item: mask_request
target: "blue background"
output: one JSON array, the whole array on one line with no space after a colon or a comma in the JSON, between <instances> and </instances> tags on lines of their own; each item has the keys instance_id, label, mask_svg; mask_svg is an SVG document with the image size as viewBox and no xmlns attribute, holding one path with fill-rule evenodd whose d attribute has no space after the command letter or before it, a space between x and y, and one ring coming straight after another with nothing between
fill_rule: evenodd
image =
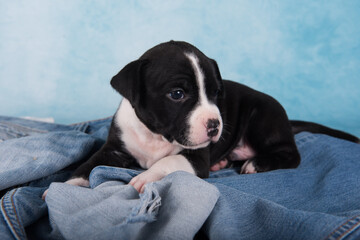
<instances>
[{"instance_id":1,"label":"blue background","mask_svg":"<svg viewBox=\"0 0 360 240\"><path fill-rule=\"evenodd\" d=\"M0 1L0 115L19 116L54 117L56 122L69 123L105 117L114 114L121 98L109 85L110 79L127 63L136 59L149 48L159 43L173 39L187 41L195 45L207 55L217 60L223 77L241 82L275 97L283 104L290 118L314 121L360 135L360 78L360 1L253 1L194 0L188 1L133 0L115 1L13 1Z\"/></svg>"}]
</instances>

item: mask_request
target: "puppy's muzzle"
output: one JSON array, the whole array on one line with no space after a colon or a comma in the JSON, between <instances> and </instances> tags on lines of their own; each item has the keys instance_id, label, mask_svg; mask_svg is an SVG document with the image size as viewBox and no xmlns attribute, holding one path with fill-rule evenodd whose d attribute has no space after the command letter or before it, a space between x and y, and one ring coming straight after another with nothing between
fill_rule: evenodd
<instances>
[{"instance_id":1,"label":"puppy's muzzle","mask_svg":"<svg viewBox=\"0 0 360 240\"><path fill-rule=\"evenodd\" d=\"M220 123L221 122L217 119L209 119L207 122L207 133L208 137L212 138L213 137L217 136L218 132L219 134L219 128L218 130Z\"/></svg>"}]
</instances>

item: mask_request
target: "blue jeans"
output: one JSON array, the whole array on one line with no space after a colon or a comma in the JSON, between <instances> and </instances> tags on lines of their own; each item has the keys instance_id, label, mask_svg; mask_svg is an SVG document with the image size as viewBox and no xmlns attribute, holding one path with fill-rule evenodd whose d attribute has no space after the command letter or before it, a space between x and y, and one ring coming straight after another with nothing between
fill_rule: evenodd
<instances>
[{"instance_id":1,"label":"blue jeans","mask_svg":"<svg viewBox=\"0 0 360 240\"><path fill-rule=\"evenodd\" d=\"M298 168L246 175L238 175L235 169L226 169L211 173L208 179L203 180L184 172L176 172L157 182L147 185L144 193L140 195L126 183L142 170L123 169L104 166L96 167L90 175L90 188L84 188L61 183L67 179L77 164L83 161L103 144L106 138L111 119L107 119L71 125L48 124L14 118L0 117L0 184L2 190L0 226L0 239L130 239L192 239L199 230L210 239L360 239L360 145L322 135L301 133L296 136L296 142L302 158L301 164ZM42 193L50 185L46 202L41 200Z\"/></svg>"},{"instance_id":2,"label":"blue jeans","mask_svg":"<svg viewBox=\"0 0 360 240\"><path fill-rule=\"evenodd\" d=\"M211 239L356 239L360 239L360 145L323 135L316 135L308 133L301 133L296 136L296 143L301 155L302 161L298 169L280 170L250 175L238 175L230 170L215 173L206 181L218 187L221 195L215 208L204 226Z\"/></svg>"}]
</instances>

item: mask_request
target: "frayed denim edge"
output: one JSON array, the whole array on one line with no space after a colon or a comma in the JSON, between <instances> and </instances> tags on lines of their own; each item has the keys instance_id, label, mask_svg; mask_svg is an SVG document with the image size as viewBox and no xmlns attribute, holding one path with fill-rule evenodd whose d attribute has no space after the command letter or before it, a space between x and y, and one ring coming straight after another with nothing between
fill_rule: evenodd
<instances>
[{"instance_id":1,"label":"frayed denim edge","mask_svg":"<svg viewBox=\"0 0 360 240\"><path fill-rule=\"evenodd\" d=\"M140 204L133 208L131 213L129 217L126 218L125 222L127 223L148 222L146 223L152 222L156 220L156 216L158 212L161 205L161 198L159 193L156 188L154 188L152 183L148 183L145 188L144 193L140 194Z\"/></svg>"}]
</instances>

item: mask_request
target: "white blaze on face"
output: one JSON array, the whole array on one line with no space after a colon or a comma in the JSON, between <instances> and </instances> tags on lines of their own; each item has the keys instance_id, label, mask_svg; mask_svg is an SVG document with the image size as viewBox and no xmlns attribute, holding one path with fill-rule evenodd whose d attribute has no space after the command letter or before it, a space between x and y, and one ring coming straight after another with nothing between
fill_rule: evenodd
<instances>
[{"instance_id":1,"label":"white blaze on face","mask_svg":"<svg viewBox=\"0 0 360 240\"><path fill-rule=\"evenodd\" d=\"M204 147L208 145L211 141L216 142L219 140L222 130L223 125L221 116L218 107L214 103L210 103L207 97L206 92L205 81L205 77L201 68L199 64L199 61L195 54L191 53L185 53L186 57L189 59L194 71L197 85L199 91L198 95L199 95L198 103L192 112L190 112L188 119L188 124L190 127L187 138L190 145L198 147ZM208 135L208 129L207 127L208 121L216 118L219 122L218 131L217 135L211 138Z\"/></svg>"}]
</instances>

